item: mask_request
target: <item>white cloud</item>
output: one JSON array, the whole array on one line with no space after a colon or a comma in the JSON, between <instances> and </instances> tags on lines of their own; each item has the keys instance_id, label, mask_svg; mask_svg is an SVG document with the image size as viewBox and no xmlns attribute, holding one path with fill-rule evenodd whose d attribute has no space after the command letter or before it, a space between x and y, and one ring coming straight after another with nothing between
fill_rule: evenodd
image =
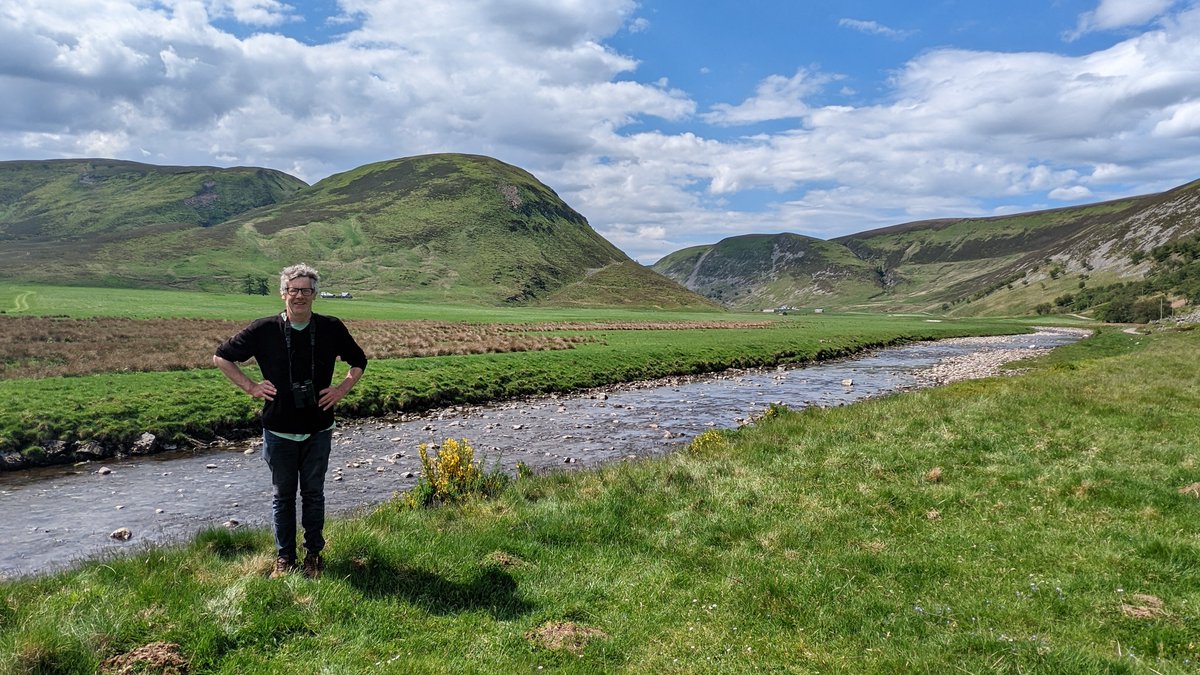
<instances>
[{"instance_id":1,"label":"white cloud","mask_svg":"<svg viewBox=\"0 0 1200 675\"><path fill-rule=\"evenodd\" d=\"M803 99L837 78L831 75L815 74L801 68L791 77L772 75L759 84L753 97L737 105L717 104L713 106L713 111L702 116L708 123L724 125L751 124L764 121L803 118L809 109Z\"/></svg>"},{"instance_id":2,"label":"white cloud","mask_svg":"<svg viewBox=\"0 0 1200 675\"><path fill-rule=\"evenodd\" d=\"M1133 26L1140 26L1160 16L1175 4L1176 0L1100 0L1100 4L1095 10L1082 14L1074 31L1067 35L1067 39L1073 40L1089 32L1111 30Z\"/></svg>"},{"instance_id":3,"label":"white cloud","mask_svg":"<svg viewBox=\"0 0 1200 675\"><path fill-rule=\"evenodd\" d=\"M731 120L735 111L747 120L770 119L776 114L750 114L767 108L763 101L790 101L805 123L788 131L717 143L697 142L683 150L663 140L642 138L638 152L655 157L655 172L670 164L662 182L685 195L696 195L695 186L705 186L710 196L732 195L749 190L770 190L785 195L800 191L802 198L784 199L762 212L717 215L713 205L698 198L673 233L687 231L690 238L667 237L678 246L715 241L731 233L788 230L825 238L906 221L955 215L991 215L1047 207L1049 202L1113 197L1104 186L1140 184L1145 192L1169 188L1194 176L1196 167L1184 168L1200 150L1200 71L1188 65L1200 62L1200 11L1190 11L1160 30L1117 43L1112 48L1077 57L1040 53L1005 53L936 50L915 59L894 77L892 101L874 105L806 107L798 98L770 94L789 90L781 82L807 82L807 74L767 80L746 102L721 109ZM659 239L628 247L664 255ZM632 216L612 211L614 222L634 222ZM690 183L668 181L671 176L688 176ZM1174 184L1164 176L1185 176Z\"/></svg>"},{"instance_id":4,"label":"white cloud","mask_svg":"<svg viewBox=\"0 0 1200 675\"><path fill-rule=\"evenodd\" d=\"M1048 196L1052 199L1060 201L1079 201L1093 197L1092 191L1083 186L1072 186L1068 187L1061 187L1051 190Z\"/></svg>"},{"instance_id":5,"label":"white cloud","mask_svg":"<svg viewBox=\"0 0 1200 675\"><path fill-rule=\"evenodd\" d=\"M229 16L241 24L266 27L275 26L298 19L292 7L277 0L208 0L208 10L211 15L217 18Z\"/></svg>"},{"instance_id":6,"label":"white cloud","mask_svg":"<svg viewBox=\"0 0 1200 675\"><path fill-rule=\"evenodd\" d=\"M1163 112L1168 114L1156 123L1153 130L1153 136L1164 138L1194 139L1200 135L1200 100L1193 100L1177 105L1171 106Z\"/></svg>"},{"instance_id":7,"label":"white cloud","mask_svg":"<svg viewBox=\"0 0 1200 675\"><path fill-rule=\"evenodd\" d=\"M288 5L268 0L236 0L163 6L104 0L94 7L79 0L64 0L51 6L30 0L0 14L0 82L11 95L0 101L0 149L18 144L10 133L41 129L42 155L71 156L96 144L81 140L89 132L130 139L124 148L115 140L105 146L118 156L140 148L178 163L203 160L214 154L245 164L305 167L309 181L363 157L379 159L444 150L483 152L535 164L588 148L596 131L617 128L645 114L673 120L692 113L693 104L681 92L614 79L637 64L603 45L601 39L620 29L635 6L631 1L564 2L537 0L431 4L345 0L341 10L358 17L362 25L331 44L311 46L266 32L240 39L215 29L210 22L222 15L260 24L287 17Z\"/></svg>"},{"instance_id":8,"label":"white cloud","mask_svg":"<svg viewBox=\"0 0 1200 675\"><path fill-rule=\"evenodd\" d=\"M850 18L843 18L839 20L838 25L844 27L868 34L881 35L897 39L902 39L912 34L912 31L903 31L886 26L874 21L852 19Z\"/></svg>"}]
</instances>

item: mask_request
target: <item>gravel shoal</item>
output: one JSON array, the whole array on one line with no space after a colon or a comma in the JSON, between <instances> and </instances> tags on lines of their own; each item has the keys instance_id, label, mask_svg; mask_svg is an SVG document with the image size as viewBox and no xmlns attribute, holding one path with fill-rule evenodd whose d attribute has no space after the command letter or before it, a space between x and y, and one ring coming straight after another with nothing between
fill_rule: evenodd
<instances>
[{"instance_id":1,"label":"gravel shoal","mask_svg":"<svg viewBox=\"0 0 1200 675\"><path fill-rule=\"evenodd\" d=\"M950 357L939 362L932 367L915 373L918 382L927 386L936 386L964 380L977 379L1001 375L1013 375L1021 373L1023 369L1013 368L1003 368L1006 364L1043 355L1052 348L1030 347L999 349L987 349L960 356ZM985 347L991 344L1002 344L1008 342L1010 337L983 337L953 338L941 342ZM1085 329L1061 328L1037 329L1079 334L1085 336L1090 335L1092 331Z\"/></svg>"}]
</instances>

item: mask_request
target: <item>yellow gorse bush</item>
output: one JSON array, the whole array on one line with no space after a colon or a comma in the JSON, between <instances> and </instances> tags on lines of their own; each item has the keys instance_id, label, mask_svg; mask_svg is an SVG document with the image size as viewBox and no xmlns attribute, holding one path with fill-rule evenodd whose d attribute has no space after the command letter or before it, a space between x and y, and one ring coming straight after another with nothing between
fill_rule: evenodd
<instances>
[{"instance_id":1,"label":"yellow gorse bush","mask_svg":"<svg viewBox=\"0 0 1200 675\"><path fill-rule=\"evenodd\" d=\"M429 458L429 444L422 443L419 447L419 453L423 468L424 476L432 490L432 499L440 502L449 501L471 492L478 484L482 477L481 470L475 461L474 450L466 439L458 440L450 438L443 442L435 457Z\"/></svg>"},{"instance_id":2,"label":"yellow gorse bush","mask_svg":"<svg viewBox=\"0 0 1200 675\"><path fill-rule=\"evenodd\" d=\"M709 429L696 436L688 446L687 449L690 454L697 455L711 455L720 454L728 450L731 446L725 434L719 430Z\"/></svg>"}]
</instances>

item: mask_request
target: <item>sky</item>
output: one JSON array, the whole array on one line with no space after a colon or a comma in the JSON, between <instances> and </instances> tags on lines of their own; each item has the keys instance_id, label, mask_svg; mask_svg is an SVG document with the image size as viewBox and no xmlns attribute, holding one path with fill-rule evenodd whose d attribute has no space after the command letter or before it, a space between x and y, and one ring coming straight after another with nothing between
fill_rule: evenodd
<instances>
[{"instance_id":1,"label":"sky","mask_svg":"<svg viewBox=\"0 0 1200 675\"><path fill-rule=\"evenodd\" d=\"M553 189L600 233L645 265L677 250L742 234L790 232L824 239L929 218L1001 215L1163 191L1200 178L1200 0L912 0L436 0L5 0L0 6L0 160L98 157L171 165L258 166L282 170L310 183L373 162L439 152L483 154L526 169Z\"/></svg>"}]
</instances>

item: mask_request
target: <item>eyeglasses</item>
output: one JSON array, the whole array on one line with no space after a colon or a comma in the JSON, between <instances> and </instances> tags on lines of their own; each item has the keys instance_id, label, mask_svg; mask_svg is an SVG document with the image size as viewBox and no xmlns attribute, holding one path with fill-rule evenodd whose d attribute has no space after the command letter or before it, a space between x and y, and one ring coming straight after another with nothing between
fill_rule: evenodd
<instances>
[{"instance_id":1,"label":"eyeglasses","mask_svg":"<svg viewBox=\"0 0 1200 675\"><path fill-rule=\"evenodd\" d=\"M301 295L305 297L312 296L314 292L314 288L306 288L286 287L286 293L291 296Z\"/></svg>"}]
</instances>

